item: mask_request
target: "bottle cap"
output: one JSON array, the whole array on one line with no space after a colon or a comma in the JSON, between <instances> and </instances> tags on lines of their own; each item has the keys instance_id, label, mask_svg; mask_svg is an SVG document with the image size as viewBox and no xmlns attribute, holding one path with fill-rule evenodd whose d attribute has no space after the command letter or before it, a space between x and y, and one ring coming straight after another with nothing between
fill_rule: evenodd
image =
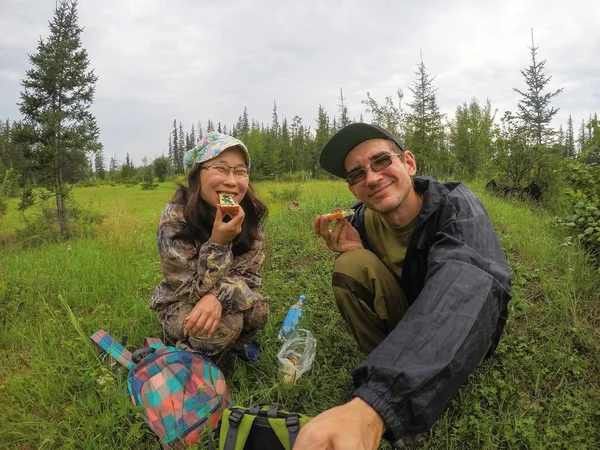
<instances>
[{"instance_id":1,"label":"bottle cap","mask_svg":"<svg viewBox=\"0 0 600 450\"><path fill-rule=\"evenodd\" d=\"M306 299L305 295L300 295L299 298L303 303Z\"/></svg>"}]
</instances>

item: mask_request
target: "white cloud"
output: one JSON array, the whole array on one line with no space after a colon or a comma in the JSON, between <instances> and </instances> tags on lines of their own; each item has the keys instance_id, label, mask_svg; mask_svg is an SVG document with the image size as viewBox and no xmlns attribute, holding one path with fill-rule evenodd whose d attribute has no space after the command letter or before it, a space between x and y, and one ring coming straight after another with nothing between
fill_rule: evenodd
<instances>
[{"instance_id":1,"label":"white cloud","mask_svg":"<svg viewBox=\"0 0 600 450\"><path fill-rule=\"evenodd\" d=\"M153 157L166 150L167 139L174 117L187 127L210 119L232 125L247 105L250 116L268 124L276 99L280 118L301 115L304 123L314 126L318 105L322 104L331 115L337 115L338 92L342 86L351 117L360 117L367 90L379 101L401 86L410 102L409 86L422 49L425 65L435 77L441 109L451 117L457 105L472 98L491 99L493 108L514 110L519 97L512 88L525 86L519 71L529 65L530 28L534 28L540 59L547 59L547 73L553 76L550 89L566 88L554 102L561 109L556 122L565 123L570 112L576 124L600 106L600 3L584 1L511 1L430 0L414 3L375 0L371 2L306 0L302 2L250 1L233 2L178 0L172 2L127 0L79 1L80 24L86 28L81 39L98 77L95 108L107 157L116 154L122 160L128 151L137 164L143 156ZM21 81L29 64L26 54L35 52L38 38L47 35L54 3L35 0L2 0L0 12L0 117L18 118L17 105Z\"/></svg>"}]
</instances>

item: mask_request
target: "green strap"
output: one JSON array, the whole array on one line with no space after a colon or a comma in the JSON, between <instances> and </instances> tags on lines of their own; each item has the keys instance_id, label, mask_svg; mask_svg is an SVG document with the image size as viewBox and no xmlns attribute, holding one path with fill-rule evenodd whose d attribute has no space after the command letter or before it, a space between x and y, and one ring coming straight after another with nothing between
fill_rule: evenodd
<instances>
[{"instance_id":1,"label":"green strap","mask_svg":"<svg viewBox=\"0 0 600 450\"><path fill-rule=\"evenodd\" d=\"M294 444L297 437L300 429L300 425L299 418L297 414L290 414L285 420L286 428L288 429L290 448L291 450L294 446Z\"/></svg>"},{"instance_id":2,"label":"green strap","mask_svg":"<svg viewBox=\"0 0 600 450\"><path fill-rule=\"evenodd\" d=\"M281 411L288 416L285 419L281 418L275 419L267 418L270 424L272 429L278 438L283 447L287 450L291 450L292 449L301 427L305 425L310 419L310 418L300 414L293 414Z\"/></svg>"},{"instance_id":3,"label":"green strap","mask_svg":"<svg viewBox=\"0 0 600 450\"><path fill-rule=\"evenodd\" d=\"M222 424L220 433L219 446L220 450L243 450L249 435L254 419L257 417L246 413L246 410L241 408L233 408L225 411L222 420Z\"/></svg>"}]
</instances>

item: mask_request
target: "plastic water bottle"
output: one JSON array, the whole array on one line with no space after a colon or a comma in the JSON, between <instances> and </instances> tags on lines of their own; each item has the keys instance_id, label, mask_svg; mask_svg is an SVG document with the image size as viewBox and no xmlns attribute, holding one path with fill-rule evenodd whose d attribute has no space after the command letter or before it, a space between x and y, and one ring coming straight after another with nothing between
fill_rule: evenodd
<instances>
[{"instance_id":1,"label":"plastic water bottle","mask_svg":"<svg viewBox=\"0 0 600 450\"><path fill-rule=\"evenodd\" d=\"M303 313L303 305L306 299L305 295L300 295L298 301L293 305L289 308L283 323L278 334L278 338L281 340L287 340L294 332L297 328L301 317Z\"/></svg>"}]
</instances>

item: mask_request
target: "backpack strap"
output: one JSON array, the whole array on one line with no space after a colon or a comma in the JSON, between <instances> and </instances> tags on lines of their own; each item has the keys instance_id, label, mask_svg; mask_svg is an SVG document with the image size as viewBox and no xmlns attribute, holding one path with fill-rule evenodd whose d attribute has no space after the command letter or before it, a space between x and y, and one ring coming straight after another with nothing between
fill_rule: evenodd
<instances>
[{"instance_id":1,"label":"backpack strap","mask_svg":"<svg viewBox=\"0 0 600 450\"><path fill-rule=\"evenodd\" d=\"M99 346L102 351L109 355L122 365L129 369L133 368L134 364L131 353L107 333L103 330L99 330L90 337L93 342Z\"/></svg>"},{"instance_id":2,"label":"backpack strap","mask_svg":"<svg viewBox=\"0 0 600 450\"><path fill-rule=\"evenodd\" d=\"M164 344L162 340L158 338L149 338L147 337L144 342L144 346L147 347L158 349L164 346Z\"/></svg>"},{"instance_id":3,"label":"backpack strap","mask_svg":"<svg viewBox=\"0 0 600 450\"><path fill-rule=\"evenodd\" d=\"M226 426L222 428L220 438L220 450L243 450L249 435L253 422L256 418L256 416L250 414L246 414L247 410L240 408L232 408L225 411L222 418L223 422Z\"/></svg>"},{"instance_id":4,"label":"backpack strap","mask_svg":"<svg viewBox=\"0 0 600 450\"><path fill-rule=\"evenodd\" d=\"M275 404L268 409L267 413L267 417L269 418L276 419L278 418L279 406L276 404Z\"/></svg>"},{"instance_id":5,"label":"backpack strap","mask_svg":"<svg viewBox=\"0 0 600 450\"><path fill-rule=\"evenodd\" d=\"M111 358L111 369L114 375L117 376L118 374L119 365L117 361L113 358ZM126 335L123 335L121 340L121 344L124 348L126 347L127 337Z\"/></svg>"},{"instance_id":6,"label":"backpack strap","mask_svg":"<svg viewBox=\"0 0 600 450\"><path fill-rule=\"evenodd\" d=\"M156 351L156 348L146 347L144 347L133 352L132 357L132 361L136 364L138 363L144 358L148 355Z\"/></svg>"},{"instance_id":7,"label":"backpack strap","mask_svg":"<svg viewBox=\"0 0 600 450\"><path fill-rule=\"evenodd\" d=\"M290 447L291 450L293 448L300 429L300 425L299 416L296 414L290 414L285 420L285 424L288 431Z\"/></svg>"},{"instance_id":8,"label":"backpack strap","mask_svg":"<svg viewBox=\"0 0 600 450\"><path fill-rule=\"evenodd\" d=\"M274 418L268 417L268 421L283 447L287 450L291 450L294 445L301 428L303 426L308 422L309 418L300 414L293 413L289 413L285 411L278 411L286 416L283 418Z\"/></svg>"}]
</instances>

